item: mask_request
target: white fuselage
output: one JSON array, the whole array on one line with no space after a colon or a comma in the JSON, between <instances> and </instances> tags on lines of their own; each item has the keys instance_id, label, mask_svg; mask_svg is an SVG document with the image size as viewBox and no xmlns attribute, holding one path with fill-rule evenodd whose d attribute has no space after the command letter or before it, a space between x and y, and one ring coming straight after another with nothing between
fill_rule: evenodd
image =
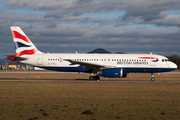
<instances>
[{"instance_id":1,"label":"white fuselage","mask_svg":"<svg viewBox=\"0 0 180 120\"><path fill-rule=\"evenodd\" d=\"M177 68L176 64L172 62L168 61L166 57L158 55L152 54L154 55L148 54L52 54L46 53L48 54L43 53L39 53L39 54L23 56L29 58L26 60L20 62L22 63L29 64L35 66L36 66L47 69L61 71L69 71L86 72L85 70L79 69L77 68L80 68L78 64L71 65L71 63L70 62L65 60L66 59L70 59L76 61L80 61L80 62L96 64L109 67L110 68L122 68L127 72L164 72L173 70ZM156 61L154 60L159 59ZM152 59L155 58L157 59Z\"/></svg>"}]
</instances>

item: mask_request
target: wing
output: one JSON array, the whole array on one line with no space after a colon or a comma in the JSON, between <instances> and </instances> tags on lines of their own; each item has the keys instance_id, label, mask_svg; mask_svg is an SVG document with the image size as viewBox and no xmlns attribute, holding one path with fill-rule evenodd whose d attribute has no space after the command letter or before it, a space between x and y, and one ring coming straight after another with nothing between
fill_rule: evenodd
<instances>
[{"instance_id":1,"label":"wing","mask_svg":"<svg viewBox=\"0 0 180 120\"><path fill-rule=\"evenodd\" d=\"M107 68L113 68L114 66L105 65L101 64L92 63L88 62L77 61L69 59L64 59L62 60L68 61L72 64L69 65L77 65L78 63L79 67L85 67L85 69L94 69L95 70Z\"/></svg>"}]
</instances>

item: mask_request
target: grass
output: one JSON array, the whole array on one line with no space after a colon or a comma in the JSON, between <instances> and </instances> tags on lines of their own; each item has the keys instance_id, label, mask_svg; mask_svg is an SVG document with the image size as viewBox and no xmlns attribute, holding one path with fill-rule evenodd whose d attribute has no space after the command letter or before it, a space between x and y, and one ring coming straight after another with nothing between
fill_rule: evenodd
<instances>
[{"instance_id":1,"label":"grass","mask_svg":"<svg viewBox=\"0 0 180 120\"><path fill-rule=\"evenodd\" d=\"M79 73L81 74L75 73L42 73L44 72L40 73L25 73L27 72L21 73L7 73L3 72L5 73L0 73L0 78L5 78L9 79L7 78L20 79L62 79L66 80L71 79L88 79L90 75L91 74L83 73ZM100 77L100 80L151 80L151 75L149 74L127 74L129 75L125 78L112 78ZM175 81L180 80L180 74L161 74L159 75L155 74L155 79L158 80L173 80Z\"/></svg>"},{"instance_id":2,"label":"grass","mask_svg":"<svg viewBox=\"0 0 180 120\"><path fill-rule=\"evenodd\" d=\"M5 120L25 120L38 119L47 120L51 119L68 120L76 119L77 120L113 120L120 119L124 120L137 119L154 119L167 120L171 119L176 120L180 119L180 83L170 83L164 82L160 83L154 82L92 82L36 82L0 81L0 119ZM88 110L94 114L81 114L87 110Z\"/></svg>"}]
</instances>

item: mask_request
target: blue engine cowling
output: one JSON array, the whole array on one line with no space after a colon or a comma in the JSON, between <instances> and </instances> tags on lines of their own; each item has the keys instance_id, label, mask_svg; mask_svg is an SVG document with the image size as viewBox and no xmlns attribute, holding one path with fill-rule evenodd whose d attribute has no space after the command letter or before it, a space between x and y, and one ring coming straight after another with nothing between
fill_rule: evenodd
<instances>
[{"instance_id":1,"label":"blue engine cowling","mask_svg":"<svg viewBox=\"0 0 180 120\"><path fill-rule=\"evenodd\" d=\"M110 68L108 69L104 69L100 71L97 72L97 76L98 75L105 77L109 77L118 78L123 77L127 77L127 73L123 72L123 69L121 68Z\"/></svg>"}]
</instances>

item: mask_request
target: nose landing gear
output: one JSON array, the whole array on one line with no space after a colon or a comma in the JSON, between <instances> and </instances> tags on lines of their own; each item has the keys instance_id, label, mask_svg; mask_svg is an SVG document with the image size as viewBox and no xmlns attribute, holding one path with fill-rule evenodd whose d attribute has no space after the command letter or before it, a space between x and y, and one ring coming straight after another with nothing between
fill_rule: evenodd
<instances>
[{"instance_id":1,"label":"nose landing gear","mask_svg":"<svg viewBox=\"0 0 180 120\"><path fill-rule=\"evenodd\" d=\"M155 78L153 73L151 73L151 81L155 81Z\"/></svg>"}]
</instances>

